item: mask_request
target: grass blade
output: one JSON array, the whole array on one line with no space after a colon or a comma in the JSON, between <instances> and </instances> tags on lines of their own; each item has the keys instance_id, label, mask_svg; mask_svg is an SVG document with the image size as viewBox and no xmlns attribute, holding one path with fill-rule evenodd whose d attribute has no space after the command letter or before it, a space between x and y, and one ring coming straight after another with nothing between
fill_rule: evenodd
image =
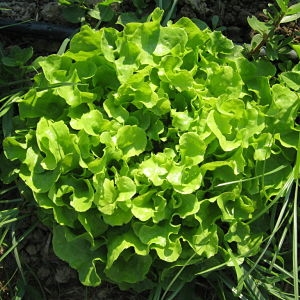
<instances>
[{"instance_id":1,"label":"grass blade","mask_svg":"<svg viewBox=\"0 0 300 300\"><path fill-rule=\"evenodd\" d=\"M296 183L293 210L293 273L294 289L294 293L295 299L299 299L299 287L298 268L298 239L297 235L298 231L297 214L298 207L297 203L298 195L298 189L299 183L297 178Z\"/></svg>"}]
</instances>

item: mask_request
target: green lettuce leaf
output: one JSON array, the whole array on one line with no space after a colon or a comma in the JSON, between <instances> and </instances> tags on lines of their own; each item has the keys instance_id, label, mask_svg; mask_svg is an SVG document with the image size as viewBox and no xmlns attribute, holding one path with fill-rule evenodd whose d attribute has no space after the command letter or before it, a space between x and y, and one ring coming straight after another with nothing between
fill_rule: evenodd
<instances>
[{"instance_id":1,"label":"green lettuce leaf","mask_svg":"<svg viewBox=\"0 0 300 300\"><path fill-rule=\"evenodd\" d=\"M62 54L54 54L38 59L35 64L38 71L28 92L16 97L17 113L10 121L10 132L3 141L3 152L0 156L0 177L3 182L16 182L30 191L25 196L39 207L44 222L53 228L53 245L55 253L78 271L80 280L86 285L95 286L104 281L113 282L126 289L135 288L140 291L158 285L166 288L174 277L184 281L192 280L198 274L223 267L237 267L248 257L259 253L265 232L273 232L267 217L271 198L280 200L277 194L285 187L295 167L299 145L299 64L279 75L275 66L262 58L250 62L243 56L242 47L236 45L219 31L202 30L190 19L182 18L176 22L161 26L164 11L157 9L143 22L127 22L120 31L113 28L92 29L86 24L71 39L68 50ZM265 210L264 216L256 219Z\"/></svg>"}]
</instances>

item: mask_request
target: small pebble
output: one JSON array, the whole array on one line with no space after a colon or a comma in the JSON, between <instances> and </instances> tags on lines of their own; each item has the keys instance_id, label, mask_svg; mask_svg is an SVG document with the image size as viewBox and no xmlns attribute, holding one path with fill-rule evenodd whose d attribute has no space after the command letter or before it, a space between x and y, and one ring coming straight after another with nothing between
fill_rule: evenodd
<instances>
[{"instance_id":1,"label":"small pebble","mask_svg":"<svg viewBox=\"0 0 300 300\"><path fill-rule=\"evenodd\" d=\"M30 244L25 248L25 249L27 253L31 256L36 254L38 251L38 247L34 246L36 245Z\"/></svg>"},{"instance_id":2,"label":"small pebble","mask_svg":"<svg viewBox=\"0 0 300 300\"><path fill-rule=\"evenodd\" d=\"M60 266L58 267L57 267L55 275L55 280L60 283L66 283L70 281L72 278L73 280L75 276L74 270L73 270L66 266Z\"/></svg>"}]
</instances>

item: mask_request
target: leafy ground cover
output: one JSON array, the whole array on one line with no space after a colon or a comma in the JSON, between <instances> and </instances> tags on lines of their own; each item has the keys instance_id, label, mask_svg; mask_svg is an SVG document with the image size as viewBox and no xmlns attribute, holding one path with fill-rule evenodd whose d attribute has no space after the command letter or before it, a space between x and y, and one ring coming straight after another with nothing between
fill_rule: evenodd
<instances>
[{"instance_id":1,"label":"leafy ground cover","mask_svg":"<svg viewBox=\"0 0 300 300\"><path fill-rule=\"evenodd\" d=\"M7 158L2 165L2 180L7 183L18 176L18 187L25 199L32 199L31 192L40 207L46 209L39 212L40 219L53 229L53 244L55 253L78 271L81 281L88 285L98 285L101 280L115 283L124 289L130 287L140 291L152 289L151 299L171 298L179 291L178 299L188 295L192 300L192 291L223 299L237 295L246 299L268 299L270 295L283 299L292 299L297 293L297 236L299 157L299 63L285 63L276 65L262 58L250 61L244 57L243 48L235 45L218 31L202 30L186 18L165 27L160 27L161 11L156 10L146 23L128 23L121 32L108 27L96 32L85 25L71 41L69 50L63 53L38 59L33 65L37 73L33 87L25 95L16 94L12 100L18 102L19 114L5 119L3 148ZM44 240L43 244L23 246L29 255L51 253L49 242L51 237L42 225L37 225L32 217L28 229L16 240L14 225L3 233L3 242L10 232L17 264L21 274L23 269L16 247L32 230L37 236L31 240ZM12 223L16 219L28 218L35 209L33 204L21 206L22 198L14 197L14 185L1 193L2 203L10 207L2 212L2 224ZM63 267L56 269L56 279L62 283L66 280L62 274L69 272L69 279L76 278L76 274ZM85 289L86 299L106 297L95 289ZM26 274L15 287L18 295L25 291ZM260 22L251 24L263 36L266 29ZM149 297L147 290L145 294L132 294L133 298ZM52 293L40 286L45 296ZM208 288L203 285L218 286L218 290ZM192 281L186 288L182 287L186 281Z\"/></svg>"}]
</instances>

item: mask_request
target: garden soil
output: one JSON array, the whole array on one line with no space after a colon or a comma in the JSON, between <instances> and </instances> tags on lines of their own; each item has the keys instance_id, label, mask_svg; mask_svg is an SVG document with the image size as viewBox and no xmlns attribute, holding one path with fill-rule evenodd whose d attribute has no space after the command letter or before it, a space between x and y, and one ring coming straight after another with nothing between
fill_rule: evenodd
<instances>
[{"instance_id":1,"label":"garden soil","mask_svg":"<svg viewBox=\"0 0 300 300\"><path fill-rule=\"evenodd\" d=\"M23 272L27 282L27 294L22 299L72 300L80 300L85 299L92 300L103 299L108 300L112 299L125 300L140 300L147 299L147 294L138 295L129 291L120 291L116 286L106 283L96 288L87 288L82 286L77 277L77 273L66 264L55 256L52 250L50 230L39 222L33 210L29 217L18 223L16 229L16 236L21 236L27 229L34 228L18 247L18 251ZM183 16L201 19L211 26L212 16L217 15L220 19L218 26L225 26L224 34L237 43L248 43L251 38L251 31L247 23L247 17L253 15L263 19L262 10L267 7L269 1L257 0L231 0L213 1L191 0L179 0L176 11L175 20ZM0 19L15 22L31 20L77 29L78 25L66 22L63 16L62 7L58 5L56 1L44 0L26 1L0 1L0 8L6 8L7 10L0 9ZM34 36L28 32L22 35L17 32L13 33L0 29L0 43L5 47L16 45L23 47L33 46L35 56L46 55L57 52L64 38L57 35L54 39L48 37ZM9 256L0 267L0 299L10 300L11 288L21 279L14 255ZM124 1L115 10L126 12L136 10L131 1ZM280 29L288 35L299 32L299 24L293 23ZM144 0L148 3L147 10L141 13L147 15L153 8L154 1ZM0 246L0 255L8 250ZM20 292L25 289L19 283L18 287ZM91 4L99 2L94 0L89 0ZM24 208L24 213L28 213L28 208Z\"/></svg>"}]
</instances>

